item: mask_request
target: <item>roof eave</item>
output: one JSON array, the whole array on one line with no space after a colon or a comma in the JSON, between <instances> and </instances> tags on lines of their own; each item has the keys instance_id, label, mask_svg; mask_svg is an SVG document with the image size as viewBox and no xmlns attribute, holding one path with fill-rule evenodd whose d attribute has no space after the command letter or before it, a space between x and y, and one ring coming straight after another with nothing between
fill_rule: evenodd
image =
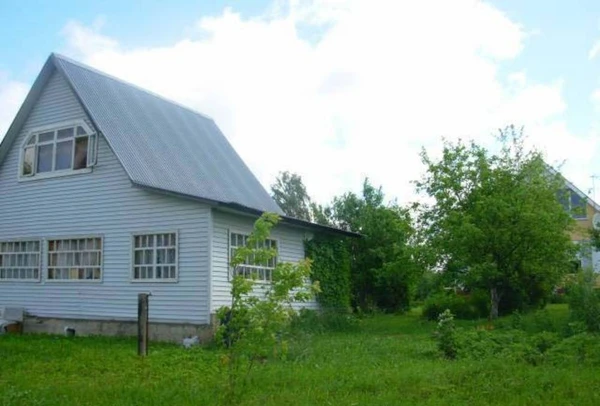
<instances>
[{"instance_id":1,"label":"roof eave","mask_svg":"<svg viewBox=\"0 0 600 406\"><path fill-rule=\"evenodd\" d=\"M214 200L202 198L192 195L167 190L134 182L131 183L136 187L161 194L190 200L206 204L214 208L243 213L255 216L259 216L266 212L266 211L256 209L244 206L237 203L229 202L222 202ZM328 226L322 225L299 219L276 213L281 217L283 224L299 227L313 231L317 231L329 234L342 235L346 237L361 238L361 234Z\"/></svg>"}]
</instances>

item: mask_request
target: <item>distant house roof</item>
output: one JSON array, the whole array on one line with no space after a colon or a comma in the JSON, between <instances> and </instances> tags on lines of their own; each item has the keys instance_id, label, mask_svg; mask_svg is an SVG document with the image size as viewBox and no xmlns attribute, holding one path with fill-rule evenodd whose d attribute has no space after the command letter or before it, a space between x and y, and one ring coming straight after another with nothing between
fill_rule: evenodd
<instances>
[{"instance_id":1,"label":"distant house roof","mask_svg":"<svg viewBox=\"0 0 600 406\"><path fill-rule=\"evenodd\" d=\"M151 190L201 200L208 203L254 214L266 211L282 215L287 222L295 225L350 235L356 234L287 217L246 165L211 118L150 92L55 53L49 56L0 146L0 167L50 77L56 70L62 74L98 131L102 134L125 170L134 185Z\"/></svg>"},{"instance_id":2,"label":"distant house roof","mask_svg":"<svg viewBox=\"0 0 600 406\"><path fill-rule=\"evenodd\" d=\"M593 207L596 211L600 211L600 205L597 203L581 190L571 182L563 175L557 170L550 165L545 162L546 167L550 174L557 175L557 173L564 182L566 187L577 194L580 198L584 199L586 203Z\"/></svg>"},{"instance_id":3,"label":"distant house roof","mask_svg":"<svg viewBox=\"0 0 600 406\"><path fill-rule=\"evenodd\" d=\"M586 203L593 207L596 211L600 211L600 205L597 203L586 194L578 188L571 182L565 178L563 177L566 186L581 197L581 198L585 200Z\"/></svg>"}]
</instances>

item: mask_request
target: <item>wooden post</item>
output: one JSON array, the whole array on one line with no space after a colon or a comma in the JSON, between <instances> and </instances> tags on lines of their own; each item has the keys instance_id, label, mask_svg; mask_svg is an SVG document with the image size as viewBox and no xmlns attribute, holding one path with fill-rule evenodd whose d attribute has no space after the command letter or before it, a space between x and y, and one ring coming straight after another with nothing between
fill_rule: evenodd
<instances>
[{"instance_id":1,"label":"wooden post","mask_svg":"<svg viewBox=\"0 0 600 406\"><path fill-rule=\"evenodd\" d=\"M146 356L148 352L148 329L149 293L139 293L138 296L138 356Z\"/></svg>"}]
</instances>

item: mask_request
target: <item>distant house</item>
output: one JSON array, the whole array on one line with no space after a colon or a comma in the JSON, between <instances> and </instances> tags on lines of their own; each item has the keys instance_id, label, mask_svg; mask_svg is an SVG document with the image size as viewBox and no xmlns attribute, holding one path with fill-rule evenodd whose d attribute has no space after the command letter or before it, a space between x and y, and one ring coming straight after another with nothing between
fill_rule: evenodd
<instances>
[{"instance_id":1,"label":"distant house","mask_svg":"<svg viewBox=\"0 0 600 406\"><path fill-rule=\"evenodd\" d=\"M53 54L47 60L0 146L0 306L23 307L26 311L25 331L61 333L68 326L83 334L131 334L135 332L138 292L150 292L151 336L157 339L179 339L185 335L206 334L218 308L229 303L231 272L229 261L231 251L243 244L257 217L265 210L283 215L282 221L273 232L270 242L278 251L277 259L266 266L247 266L243 272L256 272L261 282L268 284L276 261L297 261L304 257L303 241L317 231L340 233L346 232L286 217L234 150L212 119L161 97L59 55Z\"/></svg>"},{"instance_id":2,"label":"distant house","mask_svg":"<svg viewBox=\"0 0 600 406\"><path fill-rule=\"evenodd\" d=\"M583 246L578 256L579 262L577 265L582 268L591 268L600 273L600 252L589 246L590 238L589 232L594 226L595 222L600 223L600 206L571 182L563 178L565 185L565 191L558 197L564 208L570 212L576 223L575 228L570 232L571 240Z\"/></svg>"}]
</instances>

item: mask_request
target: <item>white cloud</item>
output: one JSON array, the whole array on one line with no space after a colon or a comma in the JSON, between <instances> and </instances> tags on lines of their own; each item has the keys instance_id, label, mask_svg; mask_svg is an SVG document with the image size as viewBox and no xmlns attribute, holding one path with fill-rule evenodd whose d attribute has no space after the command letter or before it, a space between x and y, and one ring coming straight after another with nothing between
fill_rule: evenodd
<instances>
[{"instance_id":1,"label":"white cloud","mask_svg":"<svg viewBox=\"0 0 600 406\"><path fill-rule=\"evenodd\" d=\"M596 41L588 53L588 57L590 60L595 58L600 52L600 41Z\"/></svg>"},{"instance_id":2,"label":"white cloud","mask_svg":"<svg viewBox=\"0 0 600 406\"><path fill-rule=\"evenodd\" d=\"M14 80L10 80L7 73L0 72L0 142L1 142L14 118L28 91L28 85Z\"/></svg>"},{"instance_id":3,"label":"white cloud","mask_svg":"<svg viewBox=\"0 0 600 406\"><path fill-rule=\"evenodd\" d=\"M365 175L402 203L414 197L410 180L418 178L421 171L418 154L421 147L438 148L440 138L472 137L488 144L491 132L508 124L525 125L533 143L547 151L550 160L576 159L581 164L589 163L592 152L577 150L586 139L572 136L564 124L565 105L560 78L550 83L535 83L523 71L501 76L500 69L523 51L528 34L523 27L489 4L475 0L453 1L309 1L277 1L262 15L244 19L232 9L197 20L197 37L184 38L168 47L129 48L100 32L100 24L90 27L72 20L63 31L66 41L65 50L70 56L211 115L267 188L280 169L301 173L312 196L323 202L350 189L359 190Z\"/></svg>"}]
</instances>

